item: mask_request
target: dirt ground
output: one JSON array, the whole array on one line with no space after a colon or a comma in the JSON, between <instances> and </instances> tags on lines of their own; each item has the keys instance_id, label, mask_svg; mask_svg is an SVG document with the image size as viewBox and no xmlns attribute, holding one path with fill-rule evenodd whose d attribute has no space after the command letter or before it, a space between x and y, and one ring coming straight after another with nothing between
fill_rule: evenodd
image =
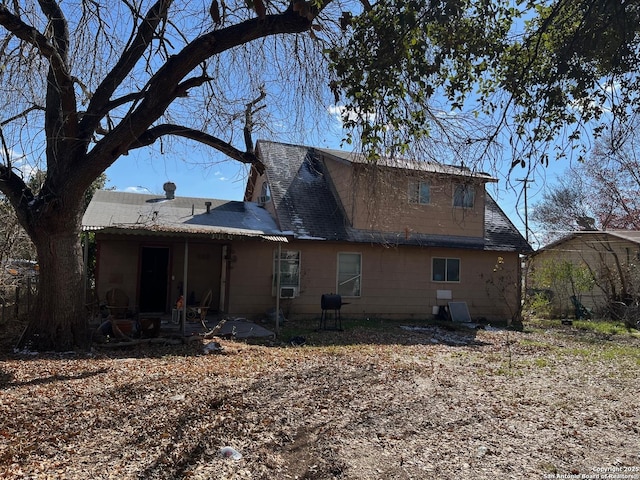
<instances>
[{"instance_id":1,"label":"dirt ground","mask_svg":"<svg viewBox=\"0 0 640 480\"><path fill-rule=\"evenodd\" d=\"M640 338L638 334L599 335L560 325L555 328L527 328L523 331L451 329L434 326L407 328L392 322L375 328L353 327L341 332L307 332L305 345L255 345L222 339L223 353L206 354L202 342L181 346L142 346L126 350L96 349L90 354L7 354L0 365L0 477L10 479L459 479L640 478ZM243 456L238 460L220 456L220 449L229 445Z\"/></svg>"}]
</instances>

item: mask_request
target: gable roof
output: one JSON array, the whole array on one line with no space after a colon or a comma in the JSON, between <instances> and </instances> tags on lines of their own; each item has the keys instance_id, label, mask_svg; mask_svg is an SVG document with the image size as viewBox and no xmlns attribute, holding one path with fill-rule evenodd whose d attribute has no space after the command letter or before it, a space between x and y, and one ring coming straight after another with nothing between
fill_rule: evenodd
<instances>
[{"instance_id":1,"label":"gable roof","mask_svg":"<svg viewBox=\"0 0 640 480\"><path fill-rule=\"evenodd\" d=\"M355 242L475 249L480 250L530 252L531 247L487 192L485 206L485 238L442 235L422 234L399 232L379 232L357 229L350 226L339 202L333 192L320 158L323 154L338 155L337 151L265 141L259 140L255 149L264 164L274 206L281 229L299 239L316 239ZM428 168L437 173L452 174L455 167L440 167L430 163ZM485 174L474 174L457 169L455 175L480 175L481 180L490 181L491 177ZM340 158L349 161L351 154L342 152Z\"/></svg>"},{"instance_id":2,"label":"gable roof","mask_svg":"<svg viewBox=\"0 0 640 480\"><path fill-rule=\"evenodd\" d=\"M640 246L640 231L632 230L604 230L602 231L591 230L587 231L578 231L572 232L546 245L531 253L531 257L543 252L555 249L565 243L577 238L585 237L586 238L593 237L594 241L598 237L607 236L613 239L623 240Z\"/></svg>"},{"instance_id":3,"label":"gable roof","mask_svg":"<svg viewBox=\"0 0 640 480\"><path fill-rule=\"evenodd\" d=\"M244 237L259 237L270 240L286 241L270 214L254 203L189 197L177 197L170 199L154 195L102 190L98 190L94 195L83 217L83 230L101 230L111 232L135 234L149 234L158 233L182 236L186 234L218 238L239 236ZM208 214L205 202L211 202Z\"/></svg>"}]
</instances>

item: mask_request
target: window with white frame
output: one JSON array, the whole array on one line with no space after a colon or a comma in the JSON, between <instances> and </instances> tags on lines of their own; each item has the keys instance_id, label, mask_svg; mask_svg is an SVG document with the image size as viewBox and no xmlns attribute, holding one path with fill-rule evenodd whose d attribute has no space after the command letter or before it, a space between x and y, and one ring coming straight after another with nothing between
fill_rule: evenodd
<instances>
[{"instance_id":1,"label":"window with white frame","mask_svg":"<svg viewBox=\"0 0 640 480\"><path fill-rule=\"evenodd\" d=\"M361 294L361 253L338 253L337 278L337 294L347 297L359 297Z\"/></svg>"},{"instance_id":2,"label":"window with white frame","mask_svg":"<svg viewBox=\"0 0 640 480\"><path fill-rule=\"evenodd\" d=\"M409 203L425 205L430 203L430 185L424 182L410 181L409 186L408 195Z\"/></svg>"},{"instance_id":3,"label":"window with white frame","mask_svg":"<svg viewBox=\"0 0 640 480\"><path fill-rule=\"evenodd\" d=\"M454 258L432 258L432 280L435 282L460 282L460 259Z\"/></svg>"},{"instance_id":4,"label":"window with white frame","mask_svg":"<svg viewBox=\"0 0 640 480\"><path fill-rule=\"evenodd\" d=\"M281 250L280 258L278 263L278 250L274 251L273 280L274 291L277 284L278 264L280 268L280 288L287 287L293 287L298 289L300 284L300 252L291 250Z\"/></svg>"},{"instance_id":5,"label":"window with white frame","mask_svg":"<svg viewBox=\"0 0 640 480\"><path fill-rule=\"evenodd\" d=\"M473 185L463 184L455 185L454 194L454 202L453 200L454 207L473 208L475 199L475 188Z\"/></svg>"}]
</instances>

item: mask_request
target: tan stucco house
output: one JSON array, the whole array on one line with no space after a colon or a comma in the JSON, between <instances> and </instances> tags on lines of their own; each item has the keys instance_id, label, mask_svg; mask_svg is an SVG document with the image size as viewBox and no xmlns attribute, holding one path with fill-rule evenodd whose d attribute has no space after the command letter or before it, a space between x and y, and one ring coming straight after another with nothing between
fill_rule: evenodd
<instances>
[{"instance_id":1,"label":"tan stucco house","mask_svg":"<svg viewBox=\"0 0 640 480\"><path fill-rule=\"evenodd\" d=\"M100 298L114 286L125 291L140 312L169 312L182 290L193 303L209 290L214 291L213 309L225 314L257 318L279 303L288 318L320 317L322 294L342 295L342 317L428 318L449 301L466 301L471 318L508 319L520 302L520 255L531 252L530 246L486 191L485 183L496 181L488 175L462 168L422 162L382 161L374 167L348 152L262 141L257 142L256 153L265 165L264 174L252 170L243 202L181 197L179 185L174 198L130 193L97 191L83 219L84 230L95 231L98 248L96 286Z\"/></svg>"},{"instance_id":2,"label":"tan stucco house","mask_svg":"<svg viewBox=\"0 0 640 480\"><path fill-rule=\"evenodd\" d=\"M589 290L576 292L580 298L580 303L586 308L598 314L607 315L617 302L628 302L640 294L640 272L638 268L640 261L640 231L622 230L609 230L607 231L579 231L573 232L539 249L528 256L528 269L531 287L535 289L536 271L549 265L559 265L563 262L568 262L578 268L583 268L592 280ZM570 281L565 281L566 285L558 284L552 294L552 300L556 312L563 313L573 308L569 296L574 294ZM561 291L566 292L563 297Z\"/></svg>"}]
</instances>

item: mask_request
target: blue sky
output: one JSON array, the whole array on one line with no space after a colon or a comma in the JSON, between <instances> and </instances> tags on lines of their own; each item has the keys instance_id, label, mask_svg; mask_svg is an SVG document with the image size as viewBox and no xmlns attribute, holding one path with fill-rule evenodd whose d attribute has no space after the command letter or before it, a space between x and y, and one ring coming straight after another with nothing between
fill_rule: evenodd
<instances>
[{"instance_id":1,"label":"blue sky","mask_svg":"<svg viewBox=\"0 0 640 480\"><path fill-rule=\"evenodd\" d=\"M177 185L176 195L185 196L234 200L241 200L244 192L248 169L238 162L228 159L211 149L209 159L205 153L190 151L189 146L184 146L184 152L162 154L150 149L142 149L122 157L107 170L107 188L115 187L116 190L144 193L164 194L162 186L166 181L172 181Z\"/></svg>"}]
</instances>

